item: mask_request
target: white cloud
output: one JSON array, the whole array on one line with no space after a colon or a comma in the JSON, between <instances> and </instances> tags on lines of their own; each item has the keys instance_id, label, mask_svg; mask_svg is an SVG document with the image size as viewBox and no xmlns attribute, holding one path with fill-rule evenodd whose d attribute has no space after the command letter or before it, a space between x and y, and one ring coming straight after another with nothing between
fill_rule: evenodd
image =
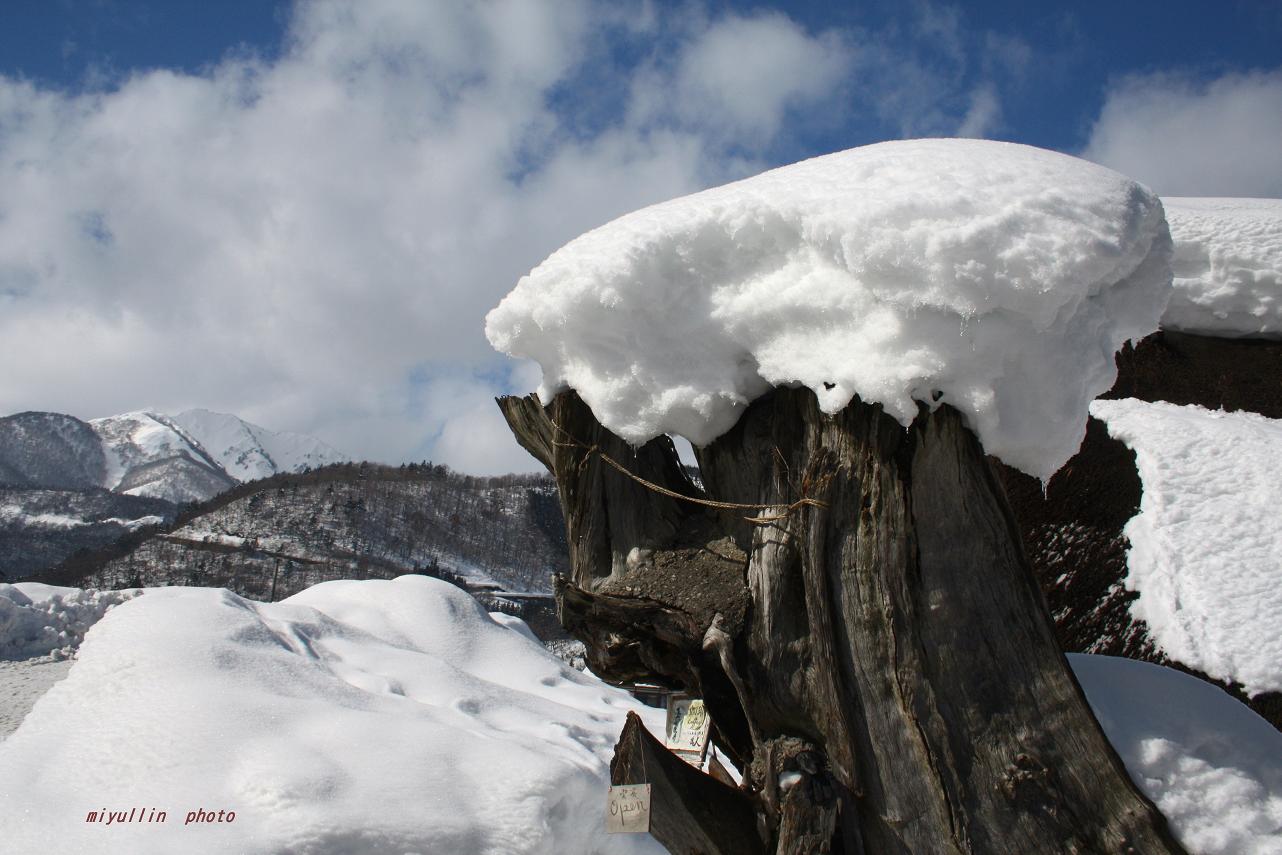
<instances>
[{"instance_id":1,"label":"white cloud","mask_svg":"<svg viewBox=\"0 0 1282 855\"><path fill-rule=\"evenodd\" d=\"M353 455L393 461L426 457L483 472L533 464L506 435L490 397L531 388L483 340L483 315L528 270L565 241L626 211L745 174L794 143L794 121L893 110L895 127L920 131L987 130L1000 114L997 97L933 70L907 45L879 54L879 33L807 30L781 13L714 13L693 2L676 14L589 0L420 3L409 0L316 0L294 4L283 51L270 60L240 51L198 76L159 70L120 79L95 78L83 92L54 91L0 76L0 366L0 412L49 408L89 418L143 407L174 411L199 406L236 413L273 429L310 431ZM930 16L944 54L963 44L958 15ZM889 80L899 88L883 99L880 83Z\"/></svg>"},{"instance_id":2,"label":"white cloud","mask_svg":"<svg viewBox=\"0 0 1282 855\"><path fill-rule=\"evenodd\" d=\"M99 91L68 95L0 77L0 364L0 409L48 408L91 417L143 406L174 410L196 405L229 410L275 428L313 431L355 455L397 460L422 449L426 437L443 437L437 460L462 447L442 417L458 409L446 400L432 413L417 407L412 375L436 364L473 364L484 377L504 377L482 334L482 316L523 273L569 237L627 210L700 187L712 154L697 133L604 133L583 141L562 135L547 97L584 59L594 8L582 3L436 4L326 1L297 5L284 55L274 63L238 55L200 77L158 71L137 75ZM482 399L508 390L501 380L473 379ZM457 418L475 423L472 398Z\"/></svg>"},{"instance_id":3,"label":"white cloud","mask_svg":"<svg viewBox=\"0 0 1282 855\"><path fill-rule=\"evenodd\" d=\"M764 13L748 17L730 14L691 34L672 68L665 73L656 73L649 83L656 88L647 101L654 112L671 111L682 124L709 128L729 138L775 137L790 109L810 105L829 94L850 69L851 49L835 31L812 35L781 13Z\"/></svg>"},{"instance_id":4,"label":"white cloud","mask_svg":"<svg viewBox=\"0 0 1282 855\"><path fill-rule=\"evenodd\" d=\"M1282 71L1228 74L1203 82L1182 75L1158 74L1125 79L1111 89L1082 156L1135 177L1163 195L1282 197Z\"/></svg>"}]
</instances>

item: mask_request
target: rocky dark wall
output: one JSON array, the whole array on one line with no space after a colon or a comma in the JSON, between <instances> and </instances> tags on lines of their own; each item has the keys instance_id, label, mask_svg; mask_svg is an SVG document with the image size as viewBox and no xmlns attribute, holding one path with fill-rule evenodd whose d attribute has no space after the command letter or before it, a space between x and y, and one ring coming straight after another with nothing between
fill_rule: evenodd
<instances>
[{"instance_id":1,"label":"rocky dark wall","mask_svg":"<svg viewBox=\"0 0 1282 855\"><path fill-rule=\"evenodd\" d=\"M1282 419L1282 341L1217 338L1172 332L1158 332L1133 347L1128 345L1117 356L1118 378L1112 390L1102 398L1135 398L1147 401L1166 401L1177 404L1196 404L1212 409L1252 411L1275 419Z\"/></svg>"},{"instance_id":2,"label":"rocky dark wall","mask_svg":"<svg viewBox=\"0 0 1282 855\"><path fill-rule=\"evenodd\" d=\"M1122 528L1139 511L1142 489L1132 450L1109 436L1103 423L1091 418L1081 449L1050 481L1044 493L1038 480L994 461L1022 532L1030 562L1044 591L1060 643L1066 651L1124 656L1175 666L1224 687L1282 731L1282 693L1268 693L1249 700L1236 686L1226 686L1163 656L1149 638L1145 623L1132 619L1129 608L1136 594L1125 589L1127 541ZM1256 412L1272 418L1282 418L1282 342L1215 338L1161 331L1117 354L1118 380L1106 398L1126 398Z\"/></svg>"}]
</instances>

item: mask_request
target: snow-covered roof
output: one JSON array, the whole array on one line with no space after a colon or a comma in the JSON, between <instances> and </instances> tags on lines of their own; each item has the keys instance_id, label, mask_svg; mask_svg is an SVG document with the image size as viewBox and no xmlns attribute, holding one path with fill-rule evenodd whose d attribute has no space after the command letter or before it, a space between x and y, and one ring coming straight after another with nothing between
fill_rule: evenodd
<instances>
[{"instance_id":1,"label":"snow-covered roof","mask_svg":"<svg viewBox=\"0 0 1282 855\"><path fill-rule=\"evenodd\" d=\"M1255 198L1163 198L1174 244L1174 274L1173 293L1162 323L1163 328L1222 337L1251 337L1282 338L1282 200Z\"/></svg>"},{"instance_id":2,"label":"snow-covered roof","mask_svg":"<svg viewBox=\"0 0 1282 855\"><path fill-rule=\"evenodd\" d=\"M1088 404L1115 381L1114 352L1122 343L1155 330L1170 289L1169 238L1160 202L1147 189L1110 170L1068 156L1021 145L975 140L919 140L883 143L816 158L629 214L568 243L532 271L487 317L486 335L501 352L538 360L544 371L543 397L572 386L604 425L634 444L672 432L703 446L732 426L748 403L774 386L803 384L815 392L825 412L837 412L858 395L908 425L922 402L943 401L962 411L990 454L1045 479L1076 451L1084 431Z\"/></svg>"},{"instance_id":3,"label":"snow-covered roof","mask_svg":"<svg viewBox=\"0 0 1282 855\"><path fill-rule=\"evenodd\" d=\"M1201 407L1127 400L1100 400L1091 405L1091 413L1105 422L1110 434L1134 450L1143 489L1140 511L1124 528L1129 542L1127 587L1140 593L1131 612L1147 622L1152 639L1170 657L1219 679L1240 682L1249 694L1282 690L1282 635L1277 628L1282 610L1282 484L1277 477L1277 461L1282 459L1282 422L1253 413L1213 411Z\"/></svg>"}]
</instances>

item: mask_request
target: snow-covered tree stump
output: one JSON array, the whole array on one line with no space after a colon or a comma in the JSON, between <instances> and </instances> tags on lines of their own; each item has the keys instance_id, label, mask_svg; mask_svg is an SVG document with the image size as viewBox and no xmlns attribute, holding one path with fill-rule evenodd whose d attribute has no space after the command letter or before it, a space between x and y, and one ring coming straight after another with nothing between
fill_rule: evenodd
<instances>
[{"instance_id":1,"label":"snow-covered tree stump","mask_svg":"<svg viewBox=\"0 0 1282 855\"><path fill-rule=\"evenodd\" d=\"M515 437L557 478L571 544L572 577L556 584L563 625L585 642L592 671L608 679L657 678L704 697L713 717L716 741L745 769L773 851L858 853L1181 852L1163 818L1135 787L1094 719L1061 653L1002 492L977 440L948 406L922 413L907 432L877 407L856 401L834 416L824 415L809 390L776 389L754 402L731 430L697 452L708 500L766 507L753 511L714 508L666 495L706 497L685 477L671 442L661 437L635 450L600 425L574 392L560 393L545 410L536 397L499 399ZM652 487L616 470L615 460Z\"/></svg>"},{"instance_id":2,"label":"snow-covered tree stump","mask_svg":"<svg viewBox=\"0 0 1282 855\"><path fill-rule=\"evenodd\" d=\"M631 214L575 239L535 268L487 317L487 335L498 350L539 361L549 400L506 398L500 402L516 438L556 476L569 535L572 576L556 584L561 621L587 645L593 670L615 679L658 678L702 696L715 720L715 738L744 769L769 848L776 852L912 853L1179 852L1162 817L1136 789L1098 726L1059 650L1010 512L985 453L1045 482L1081 443L1090 401L1113 385L1117 349L1155 329L1169 296L1171 242L1160 199L1118 173L1053 152L987 141L918 140L879 144L798 163ZM696 447L706 497L684 476L668 434L686 436ZM698 851L697 840L663 840L672 851Z\"/></svg>"}]
</instances>

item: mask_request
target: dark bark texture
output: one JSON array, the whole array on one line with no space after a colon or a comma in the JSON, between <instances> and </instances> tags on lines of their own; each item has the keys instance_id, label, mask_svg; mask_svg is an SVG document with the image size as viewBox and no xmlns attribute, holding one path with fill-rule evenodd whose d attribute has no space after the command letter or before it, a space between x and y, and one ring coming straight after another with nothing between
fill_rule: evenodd
<instances>
[{"instance_id":1,"label":"dark bark texture","mask_svg":"<svg viewBox=\"0 0 1282 855\"><path fill-rule=\"evenodd\" d=\"M977 441L950 407L922 412L908 431L875 407L856 401L835 416L822 414L808 389L778 389L750 405L734 428L697 453L707 499L766 507L756 510L713 509L664 494L610 467L605 454L635 475L680 496L705 497L683 471L666 437L634 449L602 427L576 394L562 393L545 409L535 397L499 400L515 436L556 476L567 523L573 577L557 582L558 607L565 628L585 642L592 670L609 680L658 679L704 697L714 721L713 739L743 768L764 829L766 851L941 855L968 853L1182 853L1156 809L1137 791L1099 728L1060 651L1003 493ZM806 496L824 503L791 507Z\"/></svg>"}]
</instances>

